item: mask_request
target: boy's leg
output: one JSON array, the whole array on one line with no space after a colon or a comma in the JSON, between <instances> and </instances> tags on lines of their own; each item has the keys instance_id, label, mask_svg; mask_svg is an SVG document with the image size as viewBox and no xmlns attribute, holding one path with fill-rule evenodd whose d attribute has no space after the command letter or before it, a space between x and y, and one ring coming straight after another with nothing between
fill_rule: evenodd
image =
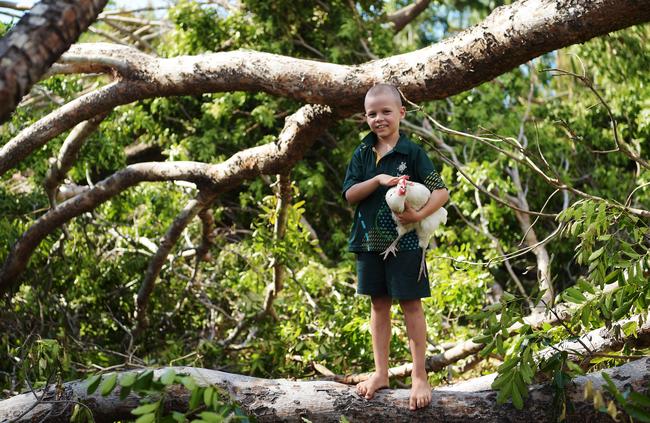
<instances>
[{"instance_id":1,"label":"boy's leg","mask_svg":"<svg viewBox=\"0 0 650 423\"><path fill-rule=\"evenodd\" d=\"M412 381L411 395L409 401L409 406L412 411L418 408L426 407L431 401L431 388L429 384L425 364L426 338L426 322L420 298L413 300L400 300L400 305L404 313L409 343L413 361L413 367L411 375Z\"/></svg>"},{"instance_id":2,"label":"boy's leg","mask_svg":"<svg viewBox=\"0 0 650 423\"><path fill-rule=\"evenodd\" d=\"M367 399L371 399L377 390L389 386L388 371L388 360L391 331L390 310L392 303L392 298L387 296L371 296L371 319L370 324L372 339L373 354L375 365L375 371L368 380L359 383L356 388L358 394L363 396Z\"/></svg>"}]
</instances>

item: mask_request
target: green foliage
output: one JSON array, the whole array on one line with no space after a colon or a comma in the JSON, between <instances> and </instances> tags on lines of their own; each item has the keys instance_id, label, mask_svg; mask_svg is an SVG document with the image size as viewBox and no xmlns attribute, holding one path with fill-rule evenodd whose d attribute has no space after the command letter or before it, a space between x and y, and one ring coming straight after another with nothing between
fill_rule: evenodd
<instances>
[{"instance_id":1,"label":"green foliage","mask_svg":"<svg viewBox=\"0 0 650 423\"><path fill-rule=\"evenodd\" d=\"M120 399L124 400L130 395L135 395L139 397L139 406L131 410L135 423L168 422L189 423L214 423L235 421L244 422L255 421L250 418L236 405L231 402L227 392L215 385L201 386L192 375L181 373L176 373L173 368L167 368L160 377L156 378L152 369L139 372L111 373L106 375L98 374L91 375L87 379L87 394L91 395L98 390L102 396L109 396L118 386ZM168 398L174 399L173 394L181 386L188 391L189 396L188 409L183 411L173 410L169 413L165 405ZM90 422L94 421L87 408L83 403L75 404L71 421L75 423Z\"/></svg>"},{"instance_id":2,"label":"green foliage","mask_svg":"<svg viewBox=\"0 0 650 423\"><path fill-rule=\"evenodd\" d=\"M345 251L352 210L339 193L347 162L368 128L354 118L330 127L291 171L293 197L284 239L274 237L277 198L264 180L251 181L221 194L211 210L215 218L214 243L201 264L193 255L203 235L200 221L191 222L166 261L150 300L148 329L128 348L137 292L161 237L197 189L170 183L140 184L74 220L41 243L22 278L24 283L0 318L1 346L8 359L0 361L0 385L9 395L28 387L77 378L91 367L121 365L127 356L148 367L173 363L226 368L230 371L266 377L314 377L313 363L320 363L339 375L372 369L368 299L355 296L354 257ZM624 210L624 205L646 210L650 201L650 173L619 153L599 153L615 146L610 112L594 93L580 81L544 70L553 66L585 75L612 111L620 137L647 158L650 129L648 25L634 27L540 58L468 91L441 101L420 104L422 111L409 111L408 120L419 125L427 113L451 128L475 134L516 137L525 145L522 152L553 178L593 197L584 199L575 191L549 199L555 190L527 166L516 165L530 210L561 211L557 218L531 222L539 242L561 226L559 235L543 244L549 253L557 302L569 303L572 316L565 326L533 328L523 324L513 335L507 329L529 311L496 245L509 254L522 248L523 231L514 211L481 192L459 171L441 162L436 144L413 136L429 153L451 192L449 221L436 238L436 248L427 252L433 295L424 301L429 337L436 344L467 339L483 344L484 361L473 374L495 370L494 358L500 359L494 384L500 403L511 401L517 409L525 406L528 387L536 375L551 381L559 417L566 408L565 389L579 370L561 353L540 364L532 358L539 349L648 309L648 219ZM173 28L152 42L158 56L165 57L247 49L343 64L368 62L368 52L382 58L428 46L480 20L501 1L451 1L433 4L413 23L395 36L386 15L406 5L408 1L314 2L244 0L238 10L183 0L168 11ZM301 105L266 93L228 92L146 100L114 109L85 143L68 178L76 183L97 182L128 165L127 150L143 145L157 148L167 161L190 160L218 164L244 149L276 141L286 118ZM199 387L193 379L167 371L157 380L147 372L92 376L88 385L99 392L141 393L144 399L133 416L135 421L216 421L238 413L216 387ZM51 158L57 155L66 134L60 135L0 179L0 236L4 245L12 245L48 208L42 185ZM516 161L475 140L435 132L461 160L464 174L491 193L501 197L519 195L513 176ZM59 106L49 98L66 103L93 84L106 84L106 77L55 76L39 83L34 101L24 104L0 130L0 145ZM534 254L514 254L508 262L532 300L539 296ZM396 307L392 311L391 365L411 360L402 317ZM280 321L268 315L259 318L275 262L287 267L284 287L272 306ZM164 416L161 405L172 386L180 384L191 392L192 411ZM616 403L635 419L647 405L640 393L623 393ZM496 283L506 290L498 304L487 299ZM611 358L590 358L593 369L619 363ZM90 421L89 410L80 404L75 409L75 421ZM614 330L630 335L637 323L632 320ZM310 236L306 221L314 228L318 241ZM454 373L431 375L432 382ZM0 259L5 260L9 249L0 249ZM247 327L234 337L241 321ZM10 26L0 23L0 35Z\"/></svg>"},{"instance_id":3,"label":"green foliage","mask_svg":"<svg viewBox=\"0 0 650 423\"><path fill-rule=\"evenodd\" d=\"M584 389L584 395L585 399L593 400L594 408L601 412L609 414L611 418L617 421L622 411L629 416L631 421L650 422L650 397L643 393L639 392L628 386L622 392L617 388L612 379L607 373L603 372L600 374L605 381L604 390L608 392L613 399L608 401L606 406L603 391L594 389L591 381L587 382ZM623 409L619 410L616 406L617 405Z\"/></svg>"}]
</instances>

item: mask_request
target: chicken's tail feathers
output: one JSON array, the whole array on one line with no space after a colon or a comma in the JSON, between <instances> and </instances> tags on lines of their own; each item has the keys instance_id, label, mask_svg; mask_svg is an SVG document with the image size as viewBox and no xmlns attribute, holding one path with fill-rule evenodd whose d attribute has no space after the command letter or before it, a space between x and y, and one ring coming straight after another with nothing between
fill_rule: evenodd
<instances>
[{"instance_id":1,"label":"chicken's tail feathers","mask_svg":"<svg viewBox=\"0 0 650 423\"><path fill-rule=\"evenodd\" d=\"M436 228L447 223L447 218L448 214L447 210L443 207L440 207L437 211L433 213L433 216L435 220L435 224Z\"/></svg>"}]
</instances>

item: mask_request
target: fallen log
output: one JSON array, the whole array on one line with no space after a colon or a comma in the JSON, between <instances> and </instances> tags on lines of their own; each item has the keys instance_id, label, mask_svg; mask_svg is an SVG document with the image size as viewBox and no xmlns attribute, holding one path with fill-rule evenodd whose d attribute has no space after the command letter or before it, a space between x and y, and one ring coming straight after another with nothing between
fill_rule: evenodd
<instances>
[{"instance_id":1,"label":"fallen log","mask_svg":"<svg viewBox=\"0 0 650 423\"><path fill-rule=\"evenodd\" d=\"M510 404L497 405L495 392L489 389L490 379L483 377L452 386L436 388L432 393L432 402L428 407L415 411L408 410L409 389L381 390L369 401L358 396L353 387L330 381L296 381L284 379L263 379L206 369L187 367L174 367L175 372L191 374L200 385L216 385L227 391L245 412L262 422L304 422L303 418L313 422L339 422L342 415L352 422L451 422L554 421L556 417L552 404L554 391L547 385L535 385L531 387L523 409L518 411ZM119 388L105 397L97 393L86 395L87 381L72 381L57 387L53 385L44 390L22 394L0 402L0 422L26 423L35 421L48 422L69 421L73 405L80 401L90 407L96 422L106 422L134 417L128 413L138 405L138 397L131 394L123 401L119 401ZM602 389L605 382L599 372L576 378L567 388L567 398L573 406L567 408L567 422L611 422L609 416L594 409L591 401L584 399L583 392L587 381L591 381L594 389ZM618 367L605 370L620 390L630 387L637 391L645 389L650 378L650 356ZM165 409L184 411L188 402L187 390L175 386L168 392ZM167 369L158 369L155 374L159 376Z\"/></svg>"}]
</instances>

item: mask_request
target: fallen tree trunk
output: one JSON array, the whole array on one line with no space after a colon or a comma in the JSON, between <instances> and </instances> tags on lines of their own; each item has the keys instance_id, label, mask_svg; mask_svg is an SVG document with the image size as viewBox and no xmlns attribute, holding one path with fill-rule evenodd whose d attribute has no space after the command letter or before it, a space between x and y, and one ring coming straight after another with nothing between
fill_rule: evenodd
<instances>
[{"instance_id":1,"label":"fallen tree trunk","mask_svg":"<svg viewBox=\"0 0 650 423\"><path fill-rule=\"evenodd\" d=\"M510 404L496 405L496 395L484 378L477 379L476 383L469 382L433 390L432 403L426 408L415 411L408 410L408 389L381 390L373 400L368 401L356 395L354 388L334 382L314 381L294 381L283 379L263 379L198 368L175 367L176 372L192 374L199 384L219 386L228 391L233 399L248 413L261 422L302 422L304 417L313 422L339 422L342 415L352 422L496 422L524 420L538 422L556 420L552 403L554 391L545 385L532 386L523 410L517 410ZM37 402L33 393L25 393L0 402L0 421L22 423L37 421L46 422L68 421L75 401L84 403L91 409L97 422L105 422L134 417L129 412L138 405L138 398L132 394L123 401L119 401L119 389L105 397L98 394L86 395L86 381L73 381L59 387L51 386L45 391L35 393L44 400ZM567 422L610 422L608 415L595 410L590 401L585 401L583 395L585 383L590 380L594 389L601 389L605 382L599 373L593 373L575 379L568 389L567 398L574 408L567 407ZM605 370L620 390L630 387L637 391L644 390L650 377L650 356L619 367ZM187 393L182 388L172 387L166 405L167 409L184 410L187 406ZM158 376L167 369L156 370Z\"/></svg>"}]
</instances>

